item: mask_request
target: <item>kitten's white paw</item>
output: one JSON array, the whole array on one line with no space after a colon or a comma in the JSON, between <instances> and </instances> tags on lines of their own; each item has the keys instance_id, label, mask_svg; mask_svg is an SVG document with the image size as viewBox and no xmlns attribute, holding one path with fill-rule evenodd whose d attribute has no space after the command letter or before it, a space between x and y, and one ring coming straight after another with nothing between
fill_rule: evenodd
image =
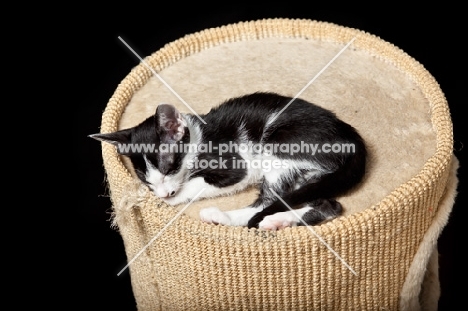
<instances>
[{"instance_id":1,"label":"kitten's white paw","mask_svg":"<svg viewBox=\"0 0 468 311\"><path fill-rule=\"evenodd\" d=\"M211 208L206 208L201 210L200 212L200 216L201 220L207 223L216 224L226 225L230 225L231 221L228 215L220 210L216 207L209 207Z\"/></svg>"},{"instance_id":2,"label":"kitten's white paw","mask_svg":"<svg viewBox=\"0 0 468 311\"><path fill-rule=\"evenodd\" d=\"M289 227L297 226L297 219L295 219L291 217L285 213L280 212L272 215L266 216L259 224L259 229L268 230L274 231L275 230L283 229Z\"/></svg>"}]
</instances>

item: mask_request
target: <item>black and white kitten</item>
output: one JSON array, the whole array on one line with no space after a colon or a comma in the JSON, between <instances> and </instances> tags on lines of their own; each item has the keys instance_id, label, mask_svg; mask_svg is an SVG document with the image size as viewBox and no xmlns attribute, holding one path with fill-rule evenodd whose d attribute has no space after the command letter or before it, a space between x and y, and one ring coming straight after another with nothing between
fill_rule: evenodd
<instances>
[{"instance_id":1,"label":"black and white kitten","mask_svg":"<svg viewBox=\"0 0 468 311\"><path fill-rule=\"evenodd\" d=\"M314 225L342 214L342 205L334 199L351 189L361 181L364 175L367 152L362 138L353 127L337 118L332 112L301 99L294 99L273 93L262 93L258 92L228 100L201 117L206 123L202 122L198 116L180 113L173 105L162 104L157 107L155 114L135 127L107 134L94 134L89 137L116 145L118 153L129 157L137 175L157 196L172 205L188 202L204 189L197 199L232 194L244 189L251 184L259 185L259 197L249 206L235 210L224 212L215 207L202 209L199 215L203 221L216 224L253 227L269 230L274 230L303 224Z\"/></svg>"}]
</instances>

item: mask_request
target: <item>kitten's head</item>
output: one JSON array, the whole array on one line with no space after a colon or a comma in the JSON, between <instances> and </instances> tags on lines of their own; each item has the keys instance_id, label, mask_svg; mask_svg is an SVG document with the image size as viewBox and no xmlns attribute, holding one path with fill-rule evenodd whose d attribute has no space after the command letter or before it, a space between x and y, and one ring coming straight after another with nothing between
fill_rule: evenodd
<instances>
[{"instance_id":1,"label":"kitten's head","mask_svg":"<svg viewBox=\"0 0 468 311\"><path fill-rule=\"evenodd\" d=\"M128 129L106 134L97 134L89 135L89 137L112 144L117 147L117 152L130 158L137 176L159 197L166 198L176 195L188 176L188 170L182 163L185 156L184 148L180 148L181 144L188 142L190 138L186 120L174 106L167 104L162 104L157 107L154 116L148 118L137 126Z\"/></svg>"}]
</instances>

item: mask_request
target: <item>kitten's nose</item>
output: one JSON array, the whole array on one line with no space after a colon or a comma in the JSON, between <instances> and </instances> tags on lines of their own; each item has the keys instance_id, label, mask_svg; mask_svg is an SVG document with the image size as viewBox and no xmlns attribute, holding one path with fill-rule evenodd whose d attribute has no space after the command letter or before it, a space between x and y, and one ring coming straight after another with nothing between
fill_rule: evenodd
<instances>
[{"instance_id":1,"label":"kitten's nose","mask_svg":"<svg viewBox=\"0 0 468 311\"><path fill-rule=\"evenodd\" d=\"M157 196L161 198L166 198L173 197L176 193L176 191L174 190L169 190L155 187L151 187L154 192L156 195Z\"/></svg>"}]
</instances>

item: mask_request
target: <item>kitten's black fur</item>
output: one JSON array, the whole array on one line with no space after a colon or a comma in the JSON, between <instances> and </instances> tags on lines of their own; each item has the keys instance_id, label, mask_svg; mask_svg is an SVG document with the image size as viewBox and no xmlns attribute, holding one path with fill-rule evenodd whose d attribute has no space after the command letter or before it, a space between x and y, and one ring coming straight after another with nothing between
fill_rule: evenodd
<instances>
[{"instance_id":1,"label":"kitten's black fur","mask_svg":"<svg viewBox=\"0 0 468 311\"><path fill-rule=\"evenodd\" d=\"M220 156L217 148L208 152L134 152L118 149L120 153L129 157L139 178L171 205L189 201L198 192L195 187L204 187L209 190L202 198L228 194L244 189L248 184L260 183L259 196L248 208L254 208L254 214L233 212L225 213L214 210L204 212L201 219L214 223L241 225L266 228L281 228L291 225L301 225L302 221L281 223L282 216L268 219L263 223L267 216L289 211L289 207L300 208L306 207L300 217L307 224L313 225L342 214L342 206L335 199L357 185L364 177L367 153L363 139L353 127L337 118L332 112L298 98L294 99L273 93L262 93L258 92L228 100L201 117L206 124L192 114L180 114L175 107L166 104L158 106L155 114L136 127L108 134L95 134L90 137L114 144L118 147L124 144L154 144L156 149L163 144L170 145L211 142L214 147L224 144L240 144L249 142L263 146L270 144L286 145L306 143L321 146L336 144L346 144L354 146L353 152L315 152L284 153L278 150L269 155L252 152L247 155L232 149ZM253 159L275 159L289 163L289 167L268 172L234 165ZM223 163L221 167L208 167L201 169L193 166L194 160ZM246 220L235 220L234 217L247 217ZM287 105L283 113L277 114Z\"/></svg>"}]
</instances>

